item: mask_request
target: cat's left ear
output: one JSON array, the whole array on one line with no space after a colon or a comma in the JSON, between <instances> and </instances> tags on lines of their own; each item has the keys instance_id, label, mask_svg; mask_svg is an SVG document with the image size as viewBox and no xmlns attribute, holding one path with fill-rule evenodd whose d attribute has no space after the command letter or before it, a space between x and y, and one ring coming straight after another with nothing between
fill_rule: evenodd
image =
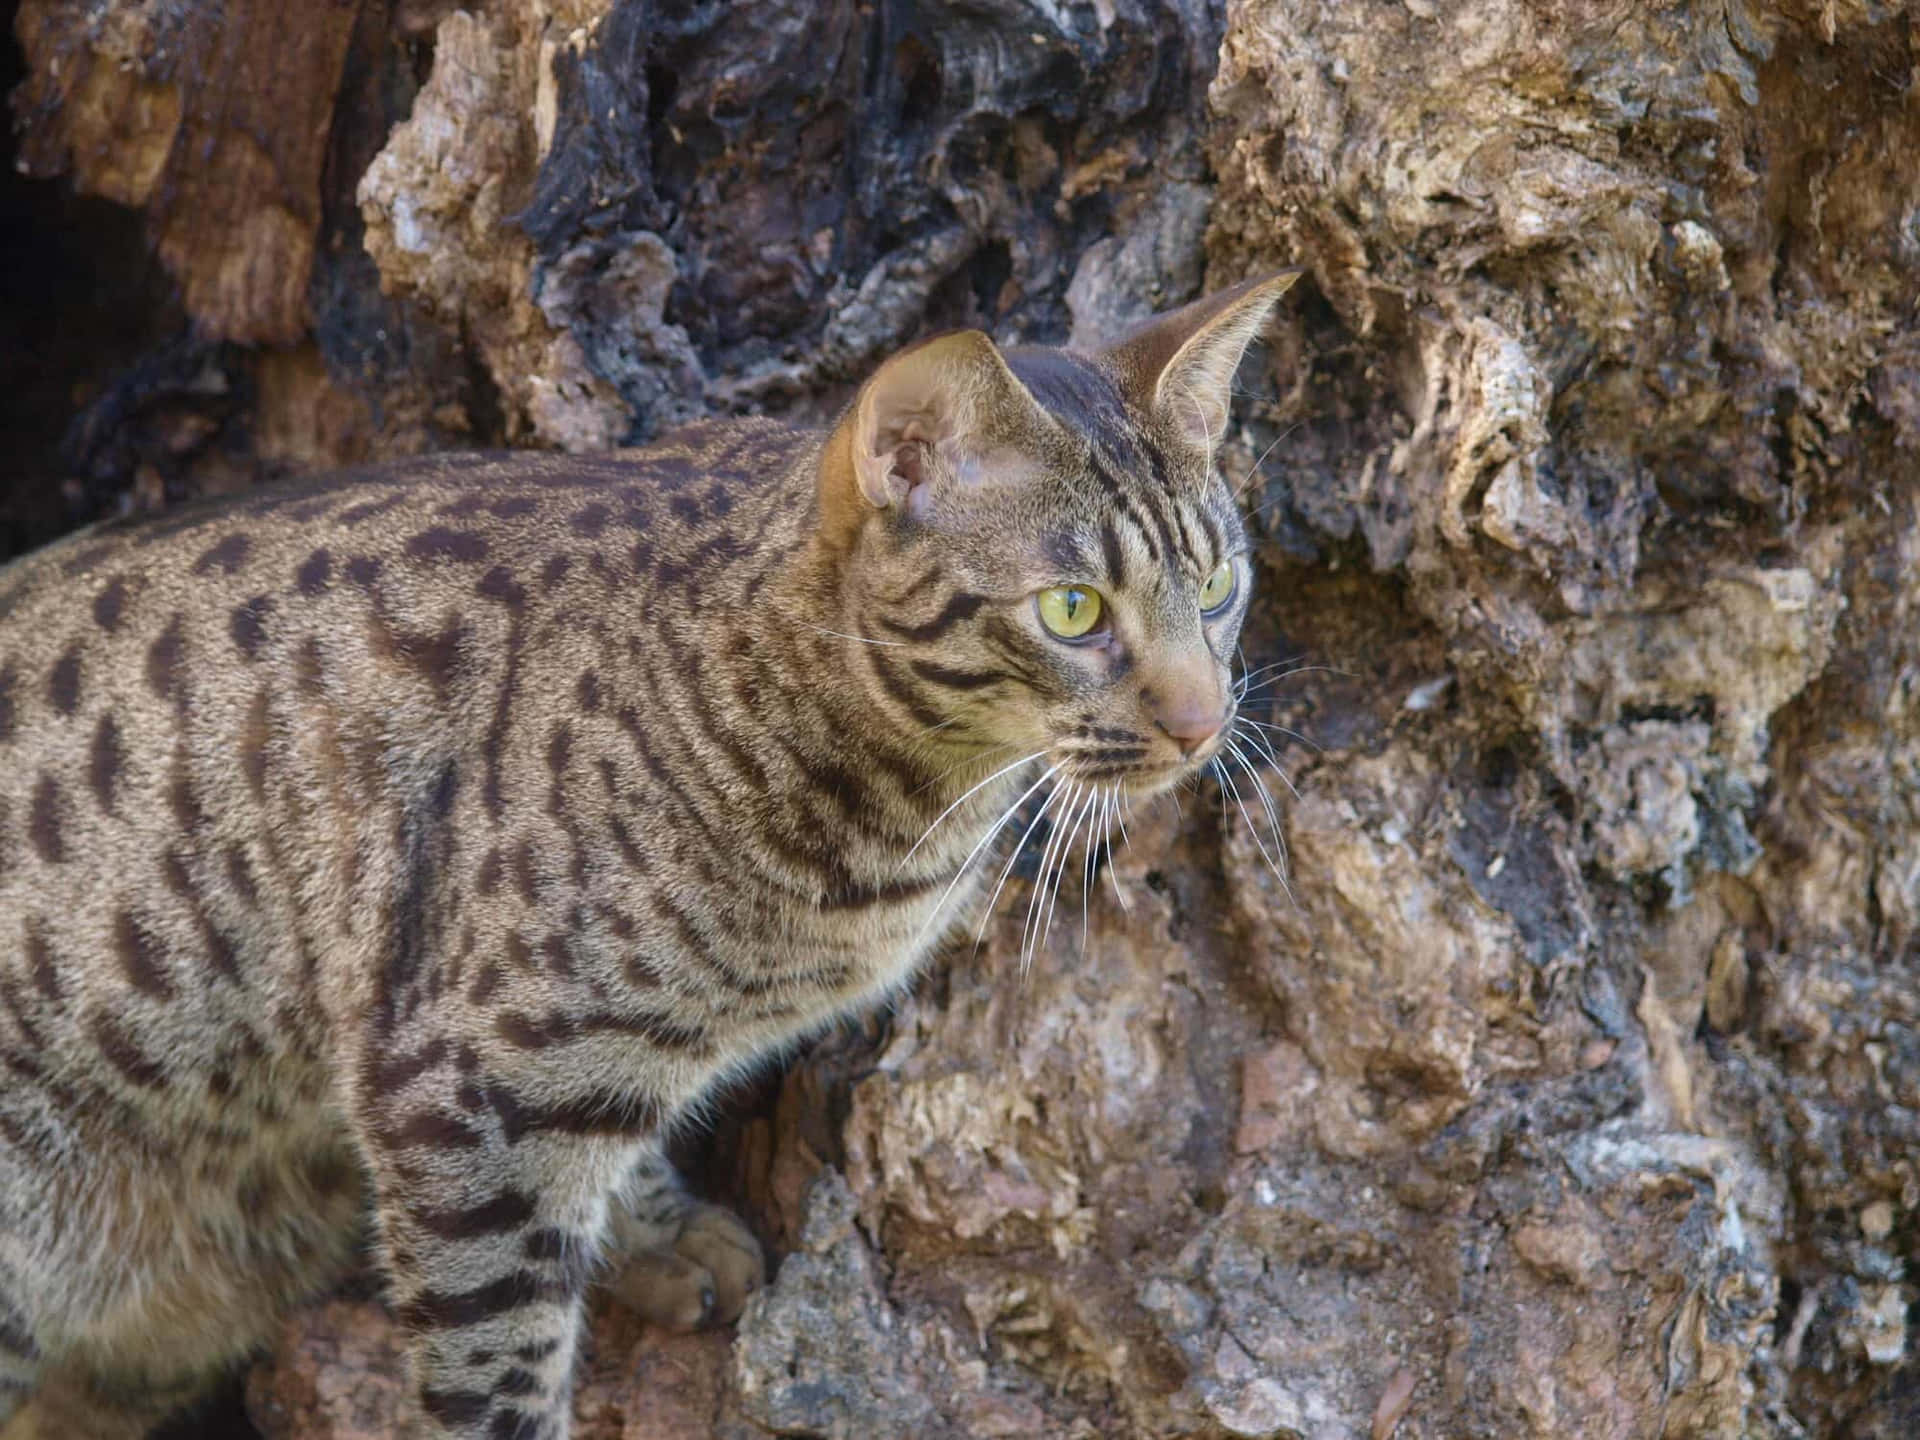
<instances>
[{"instance_id":1,"label":"cat's left ear","mask_svg":"<svg viewBox=\"0 0 1920 1440\"><path fill-rule=\"evenodd\" d=\"M852 534L871 512L898 507L911 517L926 511L936 494L958 485L1005 483L1030 473L1029 458L1045 448L1056 429L1032 395L1014 375L994 343L981 331L958 331L930 338L891 357L866 383L830 441L823 468L821 499L824 522L836 533Z\"/></svg>"},{"instance_id":2,"label":"cat's left ear","mask_svg":"<svg viewBox=\"0 0 1920 1440\"><path fill-rule=\"evenodd\" d=\"M1210 457L1224 434L1230 410L1232 380L1247 348L1265 324L1275 304L1304 271L1292 269L1247 282L1157 317L1107 351L1104 358L1117 374L1124 389L1142 409L1160 418L1177 434Z\"/></svg>"}]
</instances>

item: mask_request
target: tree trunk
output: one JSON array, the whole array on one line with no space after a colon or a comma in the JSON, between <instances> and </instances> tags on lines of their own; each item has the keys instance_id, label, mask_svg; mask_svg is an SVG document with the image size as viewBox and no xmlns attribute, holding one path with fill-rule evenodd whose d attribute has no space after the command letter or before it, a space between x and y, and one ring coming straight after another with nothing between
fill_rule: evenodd
<instances>
[{"instance_id":1,"label":"tree trunk","mask_svg":"<svg viewBox=\"0 0 1920 1440\"><path fill-rule=\"evenodd\" d=\"M1309 267L1254 364L1224 461L1256 518L1262 592L1246 638L1254 717L1271 725L1277 833L1249 777L1131 817L1128 846L1083 898L1072 875L1031 973L1017 959L1031 867L977 951L969 934L891 1016L835 1036L733 1103L686 1159L784 1258L732 1339L649 1336L603 1305L575 1433L595 1439L683 1436L1891 1437L1920 1435L1920 1362L1909 1339L1920 1211L1920 31L1904 8L1871 0L1588 0L494 0L463 11L433 0L19 0L18 168L93 198L10 177L2 206L12 245L0 396L17 444L0 539L17 550L96 514L251 484L285 470L471 444L606 448L708 412L826 417L880 355L930 330L976 324L1010 340L1099 342L1142 315L1273 265ZM301 1318L248 1386L252 1419L273 1440L385 1433L394 1352L378 1309L341 1300Z\"/></svg>"}]
</instances>

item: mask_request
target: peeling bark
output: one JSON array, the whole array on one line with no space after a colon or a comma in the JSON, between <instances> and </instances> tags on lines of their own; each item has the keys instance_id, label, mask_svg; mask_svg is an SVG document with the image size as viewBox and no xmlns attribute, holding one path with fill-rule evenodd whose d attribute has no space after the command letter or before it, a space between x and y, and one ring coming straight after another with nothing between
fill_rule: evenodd
<instances>
[{"instance_id":1,"label":"peeling bark","mask_svg":"<svg viewBox=\"0 0 1920 1440\"><path fill-rule=\"evenodd\" d=\"M196 0L21 1L23 160L139 212L180 297L150 304L144 350L62 360L85 387L63 450L36 451L16 487L65 484L74 516L248 483L281 469L477 441L598 449L705 412L827 416L874 357L930 329L980 324L1009 339L1098 343L1145 313L1281 263L1310 269L1254 364L1224 462L1256 518L1262 594L1245 640L1249 665L1289 662L1254 693L1281 834L1244 782L1139 814L1114 865L1068 879L1051 939L1029 973L1017 959L1031 864L976 952L970 933L894 1014L826 1039L786 1073L735 1095L717 1134L683 1158L785 1257L733 1341L652 1337L603 1306L575 1429L587 1437L721 1436L1888 1437L1920 1434L1920 1366L1911 1337L1920 1186L1920 33L1902 7L1865 0L1538 4L1530 0L880 0L552 0L307 6L283 45L262 48L246 4L216 41ZM388 1355L379 1308L338 1304L299 1319L251 1384L253 1418L274 1439L378 1432ZM254 135L258 164L201 163Z\"/></svg>"}]
</instances>

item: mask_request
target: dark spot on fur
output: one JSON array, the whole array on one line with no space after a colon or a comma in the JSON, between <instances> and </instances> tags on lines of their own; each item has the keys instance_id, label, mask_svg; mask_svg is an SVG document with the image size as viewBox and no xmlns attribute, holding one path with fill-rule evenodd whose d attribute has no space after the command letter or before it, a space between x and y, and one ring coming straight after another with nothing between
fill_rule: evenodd
<instances>
[{"instance_id":1,"label":"dark spot on fur","mask_svg":"<svg viewBox=\"0 0 1920 1440\"><path fill-rule=\"evenodd\" d=\"M114 950L123 971L135 988L159 1000L172 1000L176 990L165 968L165 950L161 942L128 911L122 910L115 915L112 941Z\"/></svg>"},{"instance_id":2,"label":"dark spot on fur","mask_svg":"<svg viewBox=\"0 0 1920 1440\"><path fill-rule=\"evenodd\" d=\"M37 781L33 792L29 816L28 831L29 840L40 857L49 864L61 864L66 857L62 828L62 797L58 781L43 773Z\"/></svg>"},{"instance_id":3,"label":"dark spot on fur","mask_svg":"<svg viewBox=\"0 0 1920 1440\"><path fill-rule=\"evenodd\" d=\"M267 767L267 751L270 735L269 695L263 688L253 697L240 739L240 766L255 800L264 799Z\"/></svg>"},{"instance_id":4,"label":"dark spot on fur","mask_svg":"<svg viewBox=\"0 0 1920 1440\"><path fill-rule=\"evenodd\" d=\"M429 813L433 819L443 821L451 816L458 791L458 768L450 759L442 768L429 795Z\"/></svg>"},{"instance_id":5,"label":"dark spot on fur","mask_svg":"<svg viewBox=\"0 0 1920 1440\"><path fill-rule=\"evenodd\" d=\"M192 789L184 748L176 748L172 775L168 795L170 807L177 823L189 833L198 831L205 821L205 814Z\"/></svg>"},{"instance_id":6,"label":"dark spot on fur","mask_svg":"<svg viewBox=\"0 0 1920 1440\"><path fill-rule=\"evenodd\" d=\"M30 917L25 923L25 952L31 976L36 987L48 1002L58 1004L62 998L62 989L53 953L37 920Z\"/></svg>"},{"instance_id":7,"label":"dark spot on fur","mask_svg":"<svg viewBox=\"0 0 1920 1440\"><path fill-rule=\"evenodd\" d=\"M251 907L258 902L258 888L244 850L238 843L228 845L225 852L225 866L229 883L242 900Z\"/></svg>"},{"instance_id":8,"label":"dark spot on fur","mask_svg":"<svg viewBox=\"0 0 1920 1440\"><path fill-rule=\"evenodd\" d=\"M524 605L526 593L524 588L514 580L510 571L504 566L495 566L476 584L476 591L483 597L500 601L516 611Z\"/></svg>"},{"instance_id":9,"label":"dark spot on fur","mask_svg":"<svg viewBox=\"0 0 1920 1440\"><path fill-rule=\"evenodd\" d=\"M676 495L670 499L669 507L672 514L681 521L691 524L699 522L703 517L701 508L698 502L690 496Z\"/></svg>"},{"instance_id":10,"label":"dark spot on fur","mask_svg":"<svg viewBox=\"0 0 1920 1440\"><path fill-rule=\"evenodd\" d=\"M167 1078L164 1068L149 1058L114 1019L103 1013L94 1017L90 1028L103 1057L127 1080L139 1087L153 1089L164 1088Z\"/></svg>"},{"instance_id":11,"label":"dark spot on fur","mask_svg":"<svg viewBox=\"0 0 1920 1440\"><path fill-rule=\"evenodd\" d=\"M81 662L79 646L69 646L55 663L49 675L48 686L49 701L57 712L63 716L71 716L79 704Z\"/></svg>"},{"instance_id":12,"label":"dark spot on fur","mask_svg":"<svg viewBox=\"0 0 1920 1440\"><path fill-rule=\"evenodd\" d=\"M469 1002L476 1006L484 1006L497 989L503 977L498 965L489 961L483 963L468 993Z\"/></svg>"},{"instance_id":13,"label":"dark spot on fur","mask_svg":"<svg viewBox=\"0 0 1920 1440\"><path fill-rule=\"evenodd\" d=\"M113 713L109 711L101 716L92 741L89 760L89 781L93 792L102 809L111 814L114 810L116 785L124 760L119 728Z\"/></svg>"},{"instance_id":14,"label":"dark spot on fur","mask_svg":"<svg viewBox=\"0 0 1920 1440\"><path fill-rule=\"evenodd\" d=\"M297 524L305 524L324 515L332 508L336 497L330 496L320 496L288 507L286 514L287 519Z\"/></svg>"},{"instance_id":15,"label":"dark spot on fur","mask_svg":"<svg viewBox=\"0 0 1920 1440\"><path fill-rule=\"evenodd\" d=\"M557 553L550 556L543 566L541 574L541 582L544 589L550 590L562 580L568 572L572 563L572 557L565 553Z\"/></svg>"},{"instance_id":16,"label":"dark spot on fur","mask_svg":"<svg viewBox=\"0 0 1920 1440\"><path fill-rule=\"evenodd\" d=\"M520 1050L538 1050L565 1039L564 1019L557 1019L551 1028L518 1013L506 1012L496 1017L495 1030L499 1037Z\"/></svg>"},{"instance_id":17,"label":"dark spot on fur","mask_svg":"<svg viewBox=\"0 0 1920 1440\"><path fill-rule=\"evenodd\" d=\"M360 503L342 510L336 518L339 523L348 526L355 525L386 512L398 506L402 502L403 496L394 495L379 500Z\"/></svg>"},{"instance_id":18,"label":"dark spot on fur","mask_svg":"<svg viewBox=\"0 0 1920 1440\"><path fill-rule=\"evenodd\" d=\"M438 694L444 696L451 684L458 662L463 623L459 616L451 616L438 634L398 631L377 614L370 618L370 644L375 653L408 666L430 682Z\"/></svg>"},{"instance_id":19,"label":"dark spot on fur","mask_svg":"<svg viewBox=\"0 0 1920 1440\"><path fill-rule=\"evenodd\" d=\"M0 668L0 741L11 740L15 726L15 704L13 693L17 678L17 671L12 664Z\"/></svg>"},{"instance_id":20,"label":"dark spot on fur","mask_svg":"<svg viewBox=\"0 0 1920 1440\"><path fill-rule=\"evenodd\" d=\"M516 932L510 932L505 939L505 949L507 962L516 971L527 974L535 973L532 962L532 951L523 938Z\"/></svg>"},{"instance_id":21,"label":"dark spot on fur","mask_svg":"<svg viewBox=\"0 0 1920 1440\"><path fill-rule=\"evenodd\" d=\"M586 670L579 677L577 698L579 706L584 711L591 712L598 711L600 704L600 689L597 676L593 670Z\"/></svg>"},{"instance_id":22,"label":"dark spot on fur","mask_svg":"<svg viewBox=\"0 0 1920 1440\"><path fill-rule=\"evenodd\" d=\"M162 700L172 699L183 704L184 696L180 689L180 672L184 642L184 621L177 613L149 647L146 665L146 677L150 689Z\"/></svg>"},{"instance_id":23,"label":"dark spot on fur","mask_svg":"<svg viewBox=\"0 0 1920 1440\"><path fill-rule=\"evenodd\" d=\"M530 1364L542 1362L553 1355L560 1347L560 1340L550 1337L516 1347L514 1354L519 1360Z\"/></svg>"},{"instance_id":24,"label":"dark spot on fur","mask_svg":"<svg viewBox=\"0 0 1920 1440\"><path fill-rule=\"evenodd\" d=\"M245 560L250 548L249 536L237 532L226 536L199 556L192 568L192 573L198 576L208 575L216 568L229 577L237 572Z\"/></svg>"},{"instance_id":25,"label":"dark spot on fur","mask_svg":"<svg viewBox=\"0 0 1920 1440\"><path fill-rule=\"evenodd\" d=\"M324 661L317 636L310 635L303 638L296 654L296 678L301 692L308 696L317 696L322 693L324 686Z\"/></svg>"},{"instance_id":26,"label":"dark spot on fur","mask_svg":"<svg viewBox=\"0 0 1920 1440\"><path fill-rule=\"evenodd\" d=\"M345 574L350 582L363 589L370 588L377 578L382 567L382 562L378 557L356 556L348 560L345 567Z\"/></svg>"},{"instance_id":27,"label":"dark spot on fur","mask_svg":"<svg viewBox=\"0 0 1920 1440\"><path fill-rule=\"evenodd\" d=\"M531 843L523 840L514 850L512 858L513 877L517 890L523 899L532 904L537 898L535 870Z\"/></svg>"},{"instance_id":28,"label":"dark spot on fur","mask_svg":"<svg viewBox=\"0 0 1920 1440\"><path fill-rule=\"evenodd\" d=\"M332 560L330 552L322 546L314 550L299 567L296 573L296 583L301 593L308 596L317 595L326 589L331 574Z\"/></svg>"},{"instance_id":29,"label":"dark spot on fur","mask_svg":"<svg viewBox=\"0 0 1920 1440\"><path fill-rule=\"evenodd\" d=\"M460 562L475 562L485 558L487 551L486 541L478 535L441 526L435 526L411 536L405 547L406 554L413 559L431 562L445 560Z\"/></svg>"},{"instance_id":30,"label":"dark spot on fur","mask_svg":"<svg viewBox=\"0 0 1920 1440\"><path fill-rule=\"evenodd\" d=\"M595 502L573 515L570 521L571 529L586 538L596 538L612 519L612 511L606 504Z\"/></svg>"},{"instance_id":31,"label":"dark spot on fur","mask_svg":"<svg viewBox=\"0 0 1920 1440\"><path fill-rule=\"evenodd\" d=\"M499 851L497 847L489 849L483 859L476 878L476 888L481 895L490 896L496 892L501 878L503 867Z\"/></svg>"},{"instance_id":32,"label":"dark spot on fur","mask_svg":"<svg viewBox=\"0 0 1920 1440\"><path fill-rule=\"evenodd\" d=\"M266 622L274 607L272 597L258 594L230 612L229 622L230 634L235 644L249 660L255 659L266 637Z\"/></svg>"},{"instance_id":33,"label":"dark spot on fur","mask_svg":"<svg viewBox=\"0 0 1920 1440\"><path fill-rule=\"evenodd\" d=\"M539 507L538 499L528 496L516 496L490 502L487 508L495 517L504 519L519 518L535 512Z\"/></svg>"},{"instance_id":34,"label":"dark spot on fur","mask_svg":"<svg viewBox=\"0 0 1920 1440\"><path fill-rule=\"evenodd\" d=\"M116 577L96 595L93 605L93 613L97 626L110 633L116 629L122 616L129 591L124 578Z\"/></svg>"}]
</instances>

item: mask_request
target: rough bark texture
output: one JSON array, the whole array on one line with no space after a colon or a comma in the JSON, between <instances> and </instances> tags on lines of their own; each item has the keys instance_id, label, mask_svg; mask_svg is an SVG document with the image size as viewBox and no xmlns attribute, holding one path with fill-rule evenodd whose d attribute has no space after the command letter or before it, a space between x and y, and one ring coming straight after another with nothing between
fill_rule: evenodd
<instances>
[{"instance_id":1,"label":"rough bark texture","mask_svg":"<svg viewBox=\"0 0 1920 1440\"><path fill-rule=\"evenodd\" d=\"M577 1432L589 1437L727 1436L1890 1437L1920 1435L1920 1363L1910 1342L1920 1208L1920 34L1902 7L1859 0L1229 0L498 0L463 11L420 0L315 1L268 43L255 0L21 0L20 161L142 214L136 222L14 180L6 216L17 253L52 277L7 316L16 476L3 513L16 548L112 504L153 505L295 467L465 442L598 448L704 411L827 413L877 355L929 329L975 323L1017 339L1097 341L1152 309L1283 262L1312 272L1255 364L1226 461L1257 517L1263 589L1247 659L1307 663L1257 693L1293 792L1281 794L1291 893L1276 881L1235 799L1212 791L1135 815L1129 848L1083 900L1076 882L1030 975L1016 961L1025 893L888 1018L834 1037L735 1105L690 1159L784 1257L731 1339L648 1337L603 1308ZM248 1387L253 1420L273 1440L386 1434L393 1350L378 1307L341 1303L302 1317ZM90 277L44 237L63 224L93 261ZM88 287L123 304L117 327L87 320Z\"/></svg>"}]
</instances>

